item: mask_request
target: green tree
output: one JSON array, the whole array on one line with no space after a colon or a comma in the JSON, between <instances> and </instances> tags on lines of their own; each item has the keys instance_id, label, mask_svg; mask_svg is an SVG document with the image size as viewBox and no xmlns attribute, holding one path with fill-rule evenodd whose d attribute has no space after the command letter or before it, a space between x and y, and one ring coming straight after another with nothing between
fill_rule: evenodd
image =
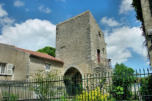
<instances>
[{"instance_id":1,"label":"green tree","mask_svg":"<svg viewBox=\"0 0 152 101\"><path fill-rule=\"evenodd\" d=\"M152 75L147 76L149 77L145 77L141 78L141 82L140 86L141 84L140 90L142 97L143 100L146 101L152 101L152 95L151 97L152 93Z\"/></svg>"},{"instance_id":2,"label":"green tree","mask_svg":"<svg viewBox=\"0 0 152 101\"><path fill-rule=\"evenodd\" d=\"M133 69L128 67L123 64L116 64L114 69L113 73L112 82L113 80L112 86L113 88L112 92L111 92L114 97L119 100L126 100L130 99L131 95L131 91L130 89L135 79L134 75L133 77L134 71Z\"/></svg>"},{"instance_id":3,"label":"green tree","mask_svg":"<svg viewBox=\"0 0 152 101\"><path fill-rule=\"evenodd\" d=\"M36 51L40 52L45 53L54 57L55 57L55 53L56 49L52 47L48 46L45 47Z\"/></svg>"}]
</instances>

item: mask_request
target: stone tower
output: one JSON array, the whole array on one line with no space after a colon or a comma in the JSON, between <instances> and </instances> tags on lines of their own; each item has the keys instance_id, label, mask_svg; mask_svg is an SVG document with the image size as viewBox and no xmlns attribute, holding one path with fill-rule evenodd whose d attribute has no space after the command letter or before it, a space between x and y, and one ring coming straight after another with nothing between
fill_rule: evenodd
<instances>
[{"instance_id":1,"label":"stone tower","mask_svg":"<svg viewBox=\"0 0 152 101\"><path fill-rule=\"evenodd\" d=\"M68 74L72 73L76 73L75 74L79 72L82 75L86 73L90 73L106 71L106 70L110 69L109 62L108 58L107 60L106 49L106 44L104 40L104 36L100 28L92 15L89 11L87 11L77 16L67 20L57 25L56 30L56 57L64 61L64 66L62 72L62 73L64 76L67 72L68 70Z\"/></svg>"}]
</instances>

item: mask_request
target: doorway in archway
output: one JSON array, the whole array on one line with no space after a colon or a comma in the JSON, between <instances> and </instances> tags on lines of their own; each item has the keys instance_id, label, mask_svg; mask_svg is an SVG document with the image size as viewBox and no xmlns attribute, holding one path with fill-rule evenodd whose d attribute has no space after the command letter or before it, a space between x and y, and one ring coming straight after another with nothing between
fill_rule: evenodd
<instances>
[{"instance_id":1,"label":"doorway in archway","mask_svg":"<svg viewBox=\"0 0 152 101\"><path fill-rule=\"evenodd\" d=\"M66 89L66 91L69 95L74 96L74 95L79 94L82 92L82 76L80 72L78 71L80 70L75 69L77 68L72 67L70 68L65 72L64 77L64 81Z\"/></svg>"}]
</instances>

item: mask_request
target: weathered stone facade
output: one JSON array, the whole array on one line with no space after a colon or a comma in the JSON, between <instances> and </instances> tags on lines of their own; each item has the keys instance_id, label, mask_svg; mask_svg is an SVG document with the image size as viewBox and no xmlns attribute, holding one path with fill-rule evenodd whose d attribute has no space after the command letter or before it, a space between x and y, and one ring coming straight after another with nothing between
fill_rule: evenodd
<instances>
[{"instance_id":1,"label":"weathered stone facade","mask_svg":"<svg viewBox=\"0 0 152 101\"><path fill-rule=\"evenodd\" d=\"M56 70L62 73L59 73L60 76L65 76L65 75L71 78L71 79L77 77L82 78L82 76L86 73L90 73L105 72L110 70L109 59L107 59L106 48L106 44L104 40L104 36L100 28L92 15L89 11L87 11L83 13L57 25L56 30L56 58L50 56L46 54L41 53L23 49L13 46L4 44L0 44L0 69L2 68L1 64L13 64L13 69L12 67L13 73L10 75L6 74L8 73L3 74L0 72L0 80L20 80L27 79L31 78L34 73L38 72L38 70L45 70L46 63L47 64L51 66L52 67L50 67L52 71Z\"/></svg>"},{"instance_id":2,"label":"weathered stone facade","mask_svg":"<svg viewBox=\"0 0 152 101\"><path fill-rule=\"evenodd\" d=\"M50 70L56 70L58 71L62 69L64 63L49 59L49 56L48 59L39 55L45 56L45 54L37 52L35 52L23 49L18 48L14 46L4 44L0 44L0 64L6 64L4 72L2 74L1 69L3 67L0 67L0 80L23 80L27 79L32 78L33 74L34 74L40 70L45 70L46 63L50 65ZM12 64L13 66L12 70L12 74L8 74L7 71L7 64ZM35 54L30 54L33 53Z\"/></svg>"},{"instance_id":3,"label":"weathered stone facade","mask_svg":"<svg viewBox=\"0 0 152 101\"><path fill-rule=\"evenodd\" d=\"M87 11L79 15L57 25L56 30L56 57L65 62L64 63L62 74L63 75L71 68L75 68L83 75L86 73L90 73L106 71L110 69L109 60L107 59L106 48L106 44L104 40L104 36L102 32L92 15L89 11Z\"/></svg>"},{"instance_id":4,"label":"weathered stone facade","mask_svg":"<svg viewBox=\"0 0 152 101\"><path fill-rule=\"evenodd\" d=\"M8 74L4 75L0 75L0 79L3 80L10 80L15 79L20 80L24 78L26 78L27 71L29 58L28 59L29 55L28 54L21 51L18 51L18 50L14 48L14 46L7 45L3 44L0 44L0 63L10 63L14 65L14 71L13 75L6 75Z\"/></svg>"},{"instance_id":5,"label":"weathered stone facade","mask_svg":"<svg viewBox=\"0 0 152 101\"><path fill-rule=\"evenodd\" d=\"M152 67L152 10L151 12L152 8L152 0L140 0L142 10L143 22L142 23L144 24L143 28L144 26L146 37L147 45L148 53L150 60L150 64ZM151 6L150 4L151 1Z\"/></svg>"}]
</instances>

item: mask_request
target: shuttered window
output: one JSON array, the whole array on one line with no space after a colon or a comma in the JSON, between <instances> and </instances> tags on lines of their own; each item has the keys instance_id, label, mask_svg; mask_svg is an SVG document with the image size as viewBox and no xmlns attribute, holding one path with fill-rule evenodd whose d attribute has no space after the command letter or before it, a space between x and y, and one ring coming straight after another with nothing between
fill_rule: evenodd
<instances>
[{"instance_id":1,"label":"shuttered window","mask_svg":"<svg viewBox=\"0 0 152 101\"><path fill-rule=\"evenodd\" d=\"M13 70L14 66L13 64L5 63L0 63L0 74L3 75L12 75L13 74Z\"/></svg>"},{"instance_id":2,"label":"shuttered window","mask_svg":"<svg viewBox=\"0 0 152 101\"><path fill-rule=\"evenodd\" d=\"M8 75L12 75L13 74L13 70L14 66L13 64L7 64L7 70L6 74Z\"/></svg>"},{"instance_id":3,"label":"shuttered window","mask_svg":"<svg viewBox=\"0 0 152 101\"><path fill-rule=\"evenodd\" d=\"M6 64L4 63L0 63L0 74L5 74L6 70Z\"/></svg>"}]
</instances>

